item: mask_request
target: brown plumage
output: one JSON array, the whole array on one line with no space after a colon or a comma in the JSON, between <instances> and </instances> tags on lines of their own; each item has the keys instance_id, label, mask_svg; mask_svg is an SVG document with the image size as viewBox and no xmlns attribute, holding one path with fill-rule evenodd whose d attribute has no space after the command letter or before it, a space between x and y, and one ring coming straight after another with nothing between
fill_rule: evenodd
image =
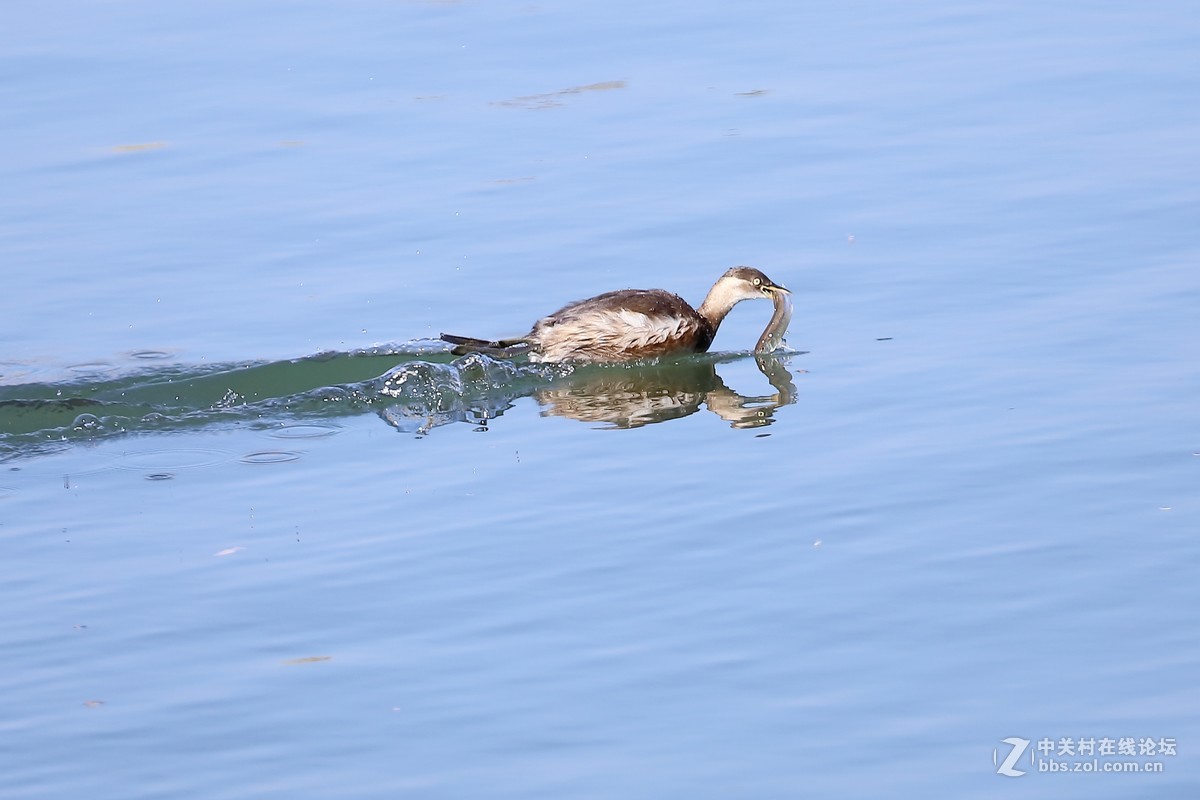
<instances>
[{"instance_id":1,"label":"brown plumage","mask_svg":"<svg viewBox=\"0 0 1200 800\"><path fill-rule=\"evenodd\" d=\"M660 289L642 290L628 289L608 292L589 299L574 302L539 320L527 335L513 339L492 341L442 334L443 340L456 345L452 352L459 355L474 351L505 358L528 353L531 360L547 362L574 361L618 361L674 354L706 352L711 344L722 321L735 304L746 299L778 299L789 291L772 282L759 270L749 267L736 267L727 271L714 285L699 308L694 308L677 295ZM767 331L777 322L778 313Z\"/></svg>"}]
</instances>

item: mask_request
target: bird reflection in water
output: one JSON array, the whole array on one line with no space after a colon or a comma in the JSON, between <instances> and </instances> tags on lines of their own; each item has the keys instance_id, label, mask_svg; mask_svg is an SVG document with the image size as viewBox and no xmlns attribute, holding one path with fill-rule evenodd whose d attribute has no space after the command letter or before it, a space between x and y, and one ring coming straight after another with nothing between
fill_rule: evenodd
<instances>
[{"instance_id":1,"label":"bird reflection in water","mask_svg":"<svg viewBox=\"0 0 1200 800\"><path fill-rule=\"evenodd\" d=\"M781 358L773 355L757 355L754 362L776 391L768 395L747 396L730 389L718 373L715 360L648 366L636 369L607 369L600 372L587 372L536 390L533 396L543 408L543 415L565 417L585 422L604 423L617 428L634 428L689 416L704 406L736 428L756 428L772 424L776 409L795 402L796 388Z\"/></svg>"}]
</instances>

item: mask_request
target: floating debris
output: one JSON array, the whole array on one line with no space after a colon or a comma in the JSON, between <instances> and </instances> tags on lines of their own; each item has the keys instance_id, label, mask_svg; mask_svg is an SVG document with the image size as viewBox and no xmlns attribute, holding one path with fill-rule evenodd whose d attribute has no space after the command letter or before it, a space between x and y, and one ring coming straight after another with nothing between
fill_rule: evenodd
<instances>
[{"instance_id":1,"label":"floating debris","mask_svg":"<svg viewBox=\"0 0 1200 800\"><path fill-rule=\"evenodd\" d=\"M111 152L124 154L150 151L162 149L166 147L166 142L162 141L151 141L151 142L116 145L111 148Z\"/></svg>"},{"instance_id":2,"label":"floating debris","mask_svg":"<svg viewBox=\"0 0 1200 800\"><path fill-rule=\"evenodd\" d=\"M282 662L287 665L295 665L328 661L332 659L332 656L311 656L307 657L288 659Z\"/></svg>"},{"instance_id":3,"label":"floating debris","mask_svg":"<svg viewBox=\"0 0 1200 800\"><path fill-rule=\"evenodd\" d=\"M627 84L625 80L613 80L572 87L554 92L516 97L509 100L495 102L491 104L495 106L534 109L546 109L564 105L563 98L588 92L608 91L626 88Z\"/></svg>"}]
</instances>

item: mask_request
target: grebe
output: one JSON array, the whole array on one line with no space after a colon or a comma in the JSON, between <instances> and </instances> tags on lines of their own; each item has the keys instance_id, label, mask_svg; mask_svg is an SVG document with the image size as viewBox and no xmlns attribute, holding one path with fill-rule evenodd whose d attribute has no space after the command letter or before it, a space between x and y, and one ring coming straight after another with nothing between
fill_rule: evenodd
<instances>
[{"instance_id":1,"label":"grebe","mask_svg":"<svg viewBox=\"0 0 1200 800\"><path fill-rule=\"evenodd\" d=\"M569 304L536 322L527 336L491 341L442 333L441 340L456 345L452 351L456 356L476 351L502 358L527 354L535 362L581 361L596 362L620 361L674 354L707 352L722 321L736 304L747 299L773 299L776 311L756 345L756 351L772 350L779 346L791 316L790 292L753 267L740 266L729 269L714 285L697 310L677 295L663 290L618 290Z\"/></svg>"}]
</instances>

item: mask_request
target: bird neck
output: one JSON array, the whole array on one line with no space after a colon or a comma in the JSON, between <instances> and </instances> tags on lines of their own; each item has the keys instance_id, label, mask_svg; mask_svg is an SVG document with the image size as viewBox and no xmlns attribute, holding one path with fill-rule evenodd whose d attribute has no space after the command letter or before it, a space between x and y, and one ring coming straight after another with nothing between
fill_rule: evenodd
<instances>
[{"instance_id":1,"label":"bird neck","mask_svg":"<svg viewBox=\"0 0 1200 800\"><path fill-rule=\"evenodd\" d=\"M718 281L712 288L697 311L712 327L715 331L734 306L745 298L725 281Z\"/></svg>"}]
</instances>

